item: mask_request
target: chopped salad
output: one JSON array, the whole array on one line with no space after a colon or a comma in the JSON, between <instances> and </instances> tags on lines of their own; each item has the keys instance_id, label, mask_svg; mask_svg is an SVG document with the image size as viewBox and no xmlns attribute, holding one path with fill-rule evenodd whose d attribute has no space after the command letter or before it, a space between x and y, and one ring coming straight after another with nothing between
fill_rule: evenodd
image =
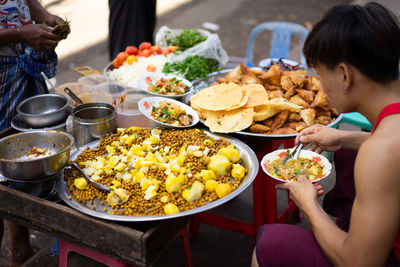
<instances>
[{"instance_id":1,"label":"chopped salad","mask_svg":"<svg viewBox=\"0 0 400 267\"><path fill-rule=\"evenodd\" d=\"M178 95L183 94L187 91L188 87L187 85L186 85L180 80L174 77L174 78L167 79L169 78L162 78L153 83L150 77L149 77L145 80L148 82L148 86L147 90L150 92L159 94L168 95Z\"/></svg>"}]
</instances>

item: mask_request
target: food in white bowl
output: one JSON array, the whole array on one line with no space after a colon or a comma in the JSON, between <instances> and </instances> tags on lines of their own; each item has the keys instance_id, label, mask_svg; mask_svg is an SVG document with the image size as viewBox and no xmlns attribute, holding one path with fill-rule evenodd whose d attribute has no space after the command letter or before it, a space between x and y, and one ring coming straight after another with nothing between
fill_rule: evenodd
<instances>
[{"instance_id":1,"label":"food in white bowl","mask_svg":"<svg viewBox=\"0 0 400 267\"><path fill-rule=\"evenodd\" d=\"M139 88L147 93L157 96L161 96L176 99L185 96L190 93L190 89L192 85L192 83L185 79L171 74L155 73L150 73L140 76L137 82Z\"/></svg>"},{"instance_id":2,"label":"food in white bowl","mask_svg":"<svg viewBox=\"0 0 400 267\"><path fill-rule=\"evenodd\" d=\"M271 177L282 182L286 182L295 181L297 176L301 175L305 175L310 181L315 182L319 181L325 178L330 174L332 167L328 159L322 155L312 151L306 150L301 150L298 159L291 159L283 166L283 159L288 151L290 154L290 149L279 149L264 156L261 162L261 166L264 172L268 174Z\"/></svg>"},{"instance_id":3,"label":"food in white bowl","mask_svg":"<svg viewBox=\"0 0 400 267\"><path fill-rule=\"evenodd\" d=\"M193 126L198 123L199 119L197 112L187 105L183 103L176 100L162 97L149 97L141 100L138 102L139 109L145 116L152 120L157 124L165 127L169 127L184 128Z\"/></svg>"}]
</instances>

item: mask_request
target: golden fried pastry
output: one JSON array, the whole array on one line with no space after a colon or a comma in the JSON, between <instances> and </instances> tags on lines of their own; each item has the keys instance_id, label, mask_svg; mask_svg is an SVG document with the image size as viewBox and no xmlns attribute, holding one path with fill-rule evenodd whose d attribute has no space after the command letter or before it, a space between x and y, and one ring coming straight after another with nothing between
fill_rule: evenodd
<instances>
[{"instance_id":1,"label":"golden fried pastry","mask_svg":"<svg viewBox=\"0 0 400 267\"><path fill-rule=\"evenodd\" d=\"M279 86L272 85L268 83L263 83L264 88L267 90L281 90L281 87Z\"/></svg>"},{"instance_id":2,"label":"golden fried pastry","mask_svg":"<svg viewBox=\"0 0 400 267\"><path fill-rule=\"evenodd\" d=\"M307 101L302 98L299 94L294 95L296 96L291 97L289 101L292 103L297 104L295 105L304 106L302 107L307 108L309 105Z\"/></svg>"},{"instance_id":3,"label":"golden fried pastry","mask_svg":"<svg viewBox=\"0 0 400 267\"><path fill-rule=\"evenodd\" d=\"M285 123L282 128L284 128L288 127L293 129L297 131L301 130L307 127L307 124L304 122L287 122L289 123Z\"/></svg>"},{"instance_id":4,"label":"golden fried pastry","mask_svg":"<svg viewBox=\"0 0 400 267\"><path fill-rule=\"evenodd\" d=\"M297 94L296 89L294 86L293 88L292 88L287 91L286 92L284 96L285 98L289 100L290 98Z\"/></svg>"},{"instance_id":5,"label":"golden fried pastry","mask_svg":"<svg viewBox=\"0 0 400 267\"><path fill-rule=\"evenodd\" d=\"M281 85L284 90L287 91L295 88L295 86L291 80L290 76L286 75L283 75L281 78Z\"/></svg>"},{"instance_id":6,"label":"golden fried pastry","mask_svg":"<svg viewBox=\"0 0 400 267\"><path fill-rule=\"evenodd\" d=\"M260 80L256 77L252 75L243 75L241 80L242 84L259 84L260 82Z\"/></svg>"},{"instance_id":7,"label":"golden fried pastry","mask_svg":"<svg viewBox=\"0 0 400 267\"><path fill-rule=\"evenodd\" d=\"M290 113L288 118L288 122L297 122L301 121L302 117L301 119L301 116L297 113L291 112L293 113Z\"/></svg>"},{"instance_id":8,"label":"golden fried pastry","mask_svg":"<svg viewBox=\"0 0 400 267\"><path fill-rule=\"evenodd\" d=\"M255 114L253 118L254 121L262 121L274 116L275 115L281 111L283 110L281 109L283 108L271 106L273 105L264 104L264 105L255 106L254 108Z\"/></svg>"},{"instance_id":9,"label":"golden fried pastry","mask_svg":"<svg viewBox=\"0 0 400 267\"><path fill-rule=\"evenodd\" d=\"M316 95L314 100L310 106L310 108L312 108L319 107L326 110L330 110L331 106L328 100L326 93L322 90L322 89L318 91L317 95Z\"/></svg>"},{"instance_id":10,"label":"golden fried pastry","mask_svg":"<svg viewBox=\"0 0 400 267\"><path fill-rule=\"evenodd\" d=\"M306 87L308 83L308 79L305 77L297 73L292 71L293 72L289 72L289 73L291 80L293 83L294 84L300 88L306 88Z\"/></svg>"},{"instance_id":11,"label":"golden fried pastry","mask_svg":"<svg viewBox=\"0 0 400 267\"><path fill-rule=\"evenodd\" d=\"M260 79L265 83L265 82L272 85L278 86L282 85L280 84L281 80L281 74L280 67L277 65L273 65L268 71L260 75L259 76Z\"/></svg>"},{"instance_id":12,"label":"golden fried pastry","mask_svg":"<svg viewBox=\"0 0 400 267\"><path fill-rule=\"evenodd\" d=\"M317 114L316 112L316 117L323 116L327 116L331 117L332 113L329 111L318 108L316 108Z\"/></svg>"},{"instance_id":13,"label":"golden fried pastry","mask_svg":"<svg viewBox=\"0 0 400 267\"><path fill-rule=\"evenodd\" d=\"M262 123L262 124L270 128L272 127L274 120L274 118L269 118L260 122Z\"/></svg>"},{"instance_id":14,"label":"golden fried pastry","mask_svg":"<svg viewBox=\"0 0 400 267\"><path fill-rule=\"evenodd\" d=\"M253 125L249 127L250 132L255 133L266 133L270 132L270 127L268 127L262 124L257 123L253 124Z\"/></svg>"},{"instance_id":15,"label":"golden fried pastry","mask_svg":"<svg viewBox=\"0 0 400 267\"><path fill-rule=\"evenodd\" d=\"M327 116L320 116L316 118L316 123L322 124L323 125L327 125L333 121L331 117Z\"/></svg>"},{"instance_id":16,"label":"golden fried pastry","mask_svg":"<svg viewBox=\"0 0 400 267\"><path fill-rule=\"evenodd\" d=\"M269 99L278 98L283 98L284 96L284 94L282 90L271 90L267 92L268 94Z\"/></svg>"},{"instance_id":17,"label":"golden fried pastry","mask_svg":"<svg viewBox=\"0 0 400 267\"><path fill-rule=\"evenodd\" d=\"M291 128L287 127L283 128L279 128L272 131L271 134L279 135L284 134L296 134L297 132L297 131Z\"/></svg>"},{"instance_id":18,"label":"golden fried pastry","mask_svg":"<svg viewBox=\"0 0 400 267\"><path fill-rule=\"evenodd\" d=\"M271 129L274 130L280 128L287 120L290 112L289 109L286 109L282 111L275 116Z\"/></svg>"},{"instance_id":19,"label":"golden fried pastry","mask_svg":"<svg viewBox=\"0 0 400 267\"><path fill-rule=\"evenodd\" d=\"M314 93L312 91L301 89L297 89L296 92L306 101L310 104L313 102L314 97Z\"/></svg>"},{"instance_id":20,"label":"golden fried pastry","mask_svg":"<svg viewBox=\"0 0 400 267\"><path fill-rule=\"evenodd\" d=\"M308 108L310 109L305 109L300 111L300 115L303 121L309 126L313 125L315 120L316 113L315 109Z\"/></svg>"},{"instance_id":21,"label":"golden fried pastry","mask_svg":"<svg viewBox=\"0 0 400 267\"><path fill-rule=\"evenodd\" d=\"M322 89L322 85L320 81L320 78L319 77L311 76L309 78L310 83L311 81L311 86L309 86L309 89L313 91L320 91L318 90Z\"/></svg>"},{"instance_id":22,"label":"golden fried pastry","mask_svg":"<svg viewBox=\"0 0 400 267\"><path fill-rule=\"evenodd\" d=\"M224 77L228 79L233 79L240 80L242 73L242 69L241 64L236 67Z\"/></svg>"}]
</instances>

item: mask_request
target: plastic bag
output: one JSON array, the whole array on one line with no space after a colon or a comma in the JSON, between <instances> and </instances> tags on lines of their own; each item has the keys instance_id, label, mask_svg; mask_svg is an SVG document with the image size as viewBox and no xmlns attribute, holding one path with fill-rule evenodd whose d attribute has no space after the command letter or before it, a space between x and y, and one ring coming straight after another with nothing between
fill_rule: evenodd
<instances>
[{"instance_id":1,"label":"plastic bag","mask_svg":"<svg viewBox=\"0 0 400 267\"><path fill-rule=\"evenodd\" d=\"M197 29L202 35L207 36L206 40L190 48L179 54L171 59L172 62L179 62L185 60L187 57L196 55L211 59L215 59L222 65L226 64L229 60L227 53L223 48L220 40L218 34L213 34L205 30ZM162 26L156 35L156 44L162 47L168 47L167 40L180 34L184 30L180 29L171 29L166 26Z\"/></svg>"}]
</instances>

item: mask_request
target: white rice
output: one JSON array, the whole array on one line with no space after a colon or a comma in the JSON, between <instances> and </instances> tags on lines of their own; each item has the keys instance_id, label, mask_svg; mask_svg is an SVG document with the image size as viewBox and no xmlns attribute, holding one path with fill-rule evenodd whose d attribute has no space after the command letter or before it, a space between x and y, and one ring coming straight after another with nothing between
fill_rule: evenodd
<instances>
[{"instance_id":1,"label":"white rice","mask_svg":"<svg viewBox=\"0 0 400 267\"><path fill-rule=\"evenodd\" d=\"M170 56L158 55L153 55L149 57L138 57L138 61L131 64L133 65L125 64L117 69L107 72L108 77L113 81L117 82L122 83L128 86L130 90L137 90L137 78L147 73L146 69L149 64L153 64L156 68L155 72L161 72L166 62L169 60Z\"/></svg>"}]
</instances>

